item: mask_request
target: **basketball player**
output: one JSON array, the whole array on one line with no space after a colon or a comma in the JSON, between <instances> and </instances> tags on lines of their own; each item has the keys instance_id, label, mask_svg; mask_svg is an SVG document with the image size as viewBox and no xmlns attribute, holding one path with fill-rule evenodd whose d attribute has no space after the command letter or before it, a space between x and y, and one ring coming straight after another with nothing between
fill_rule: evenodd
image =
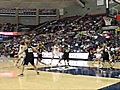
<instances>
[{"instance_id":1,"label":"basketball player","mask_svg":"<svg viewBox=\"0 0 120 90\"><path fill-rule=\"evenodd\" d=\"M18 59L15 65L18 69L19 68L18 64L21 59L22 62L25 56L25 52L24 52L18 56ZM24 41L20 41L20 44L18 53L22 52L21 51L24 47Z\"/></svg>"},{"instance_id":2,"label":"basketball player","mask_svg":"<svg viewBox=\"0 0 120 90\"><path fill-rule=\"evenodd\" d=\"M99 45L96 50L96 60L95 59L94 62L95 65L95 60L96 62L97 61L100 67L101 63L102 53L103 47L102 49Z\"/></svg>"},{"instance_id":3,"label":"basketball player","mask_svg":"<svg viewBox=\"0 0 120 90\"><path fill-rule=\"evenodd\" d=\"M63 49L63 54L62 59L64 60L65 64L66 67L68 65L69 67L69 57L70 47L69 49L68 45L65 45ZM67 61L67 62L66 63L66 61Z\"/></svg>"},{"instance_id":4,"label":"basketball player","mask_svg":"<svg viewBox=\"0 0 120 90\"><path fill-rule=\"evenodd\" d=\"M109 63L111 69L112 67L111 62L112 64L112 60L110 60L111 55L110 57L110 52L108 48L106 47L108 46L104 46L103 49L102 58L103 56L103 65L105 61ZM111 58L111 59L112 59L113 58Z\"/></svg>"},{"instance_id":5,"label":"basketball player","mask_svg":"<svg viewBox=\"0 0 120 90\"><path fill-rule=\"evenodd\" d=\"M38 57L36 65L37 65L39 61L41 63L45 65L47 65L43 62L41 62L42 60L42 52L46 51L44 45L45 44L39 43L37 47L35 48L41 53L37 55L39 56Z\"/></svg>"},{"instance_id":6,"label":"basketball player","mask_svg":"<svg viewBox=\"0 0 120 90\"><path fill-rule=\"evenodd\" d=\"M59 60L58 63L60 63L60 45L59 47L58 43L54 43L56 44L52 47L52 57L50 65L52 65L53 58L56 56L57 56ZM57 63L57 65L58 65L58 64Z\"/></svg>"},{"instance_id":7,"label":"basketball player","mask_svg":"<svg viewBox=\"0 0 120 90\"><path fill-rule=\"evenodd\" d=\"M34 63L34 57L33 52L37 52L39 55L40 53L38 50L31 46L30 41L31 40L25 40L25 46L21 52L19 54L18 52L18 57L21 53L25 52L25 56L26 55L23 61L22 69L21 74L17 75L19 76L23 76L23 72L24 72L25 65L28 65L29 63L33 66L37 73L38 76L39 74L38 70Z\"/></svg>"}]
</instances>

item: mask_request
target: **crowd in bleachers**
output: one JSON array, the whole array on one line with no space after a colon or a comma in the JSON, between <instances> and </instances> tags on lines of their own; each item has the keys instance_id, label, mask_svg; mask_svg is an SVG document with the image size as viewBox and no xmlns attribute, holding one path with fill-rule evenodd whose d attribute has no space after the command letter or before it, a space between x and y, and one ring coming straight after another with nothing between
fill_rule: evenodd
<instances>
[{"instance_id":1,"label":"crowd in bleachers","mask_svg":"<svg viewBox=\"0 0 120 90\"><path fill-rule=\"evenodd\" d=\"M62 46L64 46L66 44L71 48L71 52L88 52L95 51L97 48L97 46L101 46L106 43L107 47L111 48L111 51L119 51L120 54L120 34L116 34L115 30L104 31L103 32L102 27L106 25L105 24L103 17L104 16L93 16L95 17L87 15L82 17L81 16L76 18L75 17L73 18L57 20L55 20L43 25L42 27L35 29L37 30L32 31L28 34L31 38L32 45L37 46L38 43L43 42L45 43L45 46L48 51L51 51L51 46L55 43L53 42L57 42ZM24 36L23 36L14 37L14 38L8 42L4 43L4 47L2 47L1 52L1 54L10 55L12 57L18 52L19 42L24 39ZM118 22L117 24L113 19L113 22L111 22L111 25L115 25L118 26ZM11 30L13 29L11 23ZM10 30L8 27L6 28ZM7 26L9 26L8 24ZM3 26L2 27L3 29Z\"/></svg>"},{"instance_id":2,"label":"crowd in bleachers","mask_svg":"<svg viewBox=\"0 0 120 90\"><path fill-rule=\"evenodd\" d=\"M16 24L8 23L2 23L4 24L0 24L0 32L14 32L16 28L17 25Z\"/></svg>"}]
</instances>

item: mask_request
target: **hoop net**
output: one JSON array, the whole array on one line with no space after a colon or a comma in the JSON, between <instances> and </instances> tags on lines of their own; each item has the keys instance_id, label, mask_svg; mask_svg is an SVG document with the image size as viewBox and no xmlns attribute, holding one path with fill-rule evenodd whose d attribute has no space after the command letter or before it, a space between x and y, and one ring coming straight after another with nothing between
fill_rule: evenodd
<instances>
[{"instance_id":1,"label":"hoop net","mask_svg":"<svg viewBox=\"0 0 120 90\"><path fill-rule=\"evenodd\" d=\"M106 26L111 25L112 19L112 18L104 16L103 18Z\"/></svg>"}]
</instances>

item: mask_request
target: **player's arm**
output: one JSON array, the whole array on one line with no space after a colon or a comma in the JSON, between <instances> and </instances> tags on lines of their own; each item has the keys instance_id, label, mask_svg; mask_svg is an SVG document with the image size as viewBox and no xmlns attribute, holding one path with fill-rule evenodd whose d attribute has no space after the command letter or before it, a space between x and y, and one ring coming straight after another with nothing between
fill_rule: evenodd
<instances>
[{"instance_id":1,"label":"player's arm","mask_svg":"<svg viewBox=\"0 0 120 90\"><path fill-rule=\"evenodd\" d=\"M36 48L32 47L33 51L39 54L41 54Z\"/></svg>"},{"instance_id":2,"label":"player's arm","mask_svg":"<svg viewBox=\"0 0 120 90\"><path fill-rule=\"evenodd\" d=\"M39 45L37 45L36 48L37 50L39 47Z\"/></svg>"},{"instance_id":3,"label":"player's arm","mask_svg":"<svg viewBox=\"0 0 120 90\"><path fill-rule=\"evenodd\" d=\"M47 51L44 45L43 47L43 51L46 52Z\"/></svg>"},{"instance_id":4,"label":"player's arm","mask_svg":"<svg viewBox=\"0 0 120 90\"><path fill-rule=\"evenodd\" d=\"M54 47L52 45L51 50L52 48L52 53L54 51Z\"/></svg>"},{"instance_id":5,"label":"player's arm","mask_svg":"<svg viewBox=\"0 0 120 90\"><path fill-rule=\"evenodd\" d=\"M22 47L24 48L21 50L22 51L18 53L17 56L18 56L23 53L26 49L26 47Z\"/></svg>"}]
</instances>

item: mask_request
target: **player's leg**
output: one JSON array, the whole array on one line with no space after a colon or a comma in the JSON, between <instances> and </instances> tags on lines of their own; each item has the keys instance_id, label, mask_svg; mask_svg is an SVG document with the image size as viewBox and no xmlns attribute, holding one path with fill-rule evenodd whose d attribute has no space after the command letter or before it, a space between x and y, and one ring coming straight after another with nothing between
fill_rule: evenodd
<instances>
[{"instance_id":1,"label":"player's leg","mask_svg":"<svg viewBox=\"0 0 120 90\"><path fill-rule=\"evenodd\" d=\"M38 62L44 65L48 65L46 63L42 62L42 54L40 54L37 60L37 64L35 65L38 65Z\"/></svg>"},{"instance_id":2,"label":"player's leg","mask_svg":"<svg viewBox=\"0 0 120 90\"><path fill-rule=\"evenodd\" d=\"M59 65L62 59L60 58L60 54L57 54L58 58L58 62L57 65L58 67L58 63Z\"/></svg>"},{"instance_id":3,"label":"player's leg","mask_svg":"<svg viewBox=\"0 0 120 90\"><path fill-rule=\"evenodd\" d=\"M23 72L24 74L25 65L28 65L29 62L28 62L27 58L25 58L22 63L21 72L18 76L23 76L24 75Z\"/></svg>"},{"instance_id":4,"label":"player's leg","mask_svg":"<svg viewBox=\"0 0 120 90\"><path fill-rule=\"evenodd\" d=\"M20 59L19 57L15 63L15 66L18 67L18 64L20 60Z\"/></svg>"},{"instance_id":5,"label":"player's leg","mask_svg":"<svg viewBox=\"0 0 120 90\"><path fill-rule=\"evenodd\" d=\"M38 68L35 66L34 61L34 56L32 59L32 56L30 61L29 61L32 66L33 66L35 71L36 71L37 75L39 75Z\"/></svg>"},{"instance_id":6,"label":"player's leg","mask_svg":"<svg viewBox=\"0 0 120 90\"><path fill-rule=\"evenodd\" d=\"M21 73L17 76L23 76L25 65L23 65L21 69Z\"/></svg>"},{"instance_id":7,"label":"player's leg","mask_svg":"<svg viewBox=\"0 0 120 90\"><path fill-rule=\"evenodd\" d=\"M35 65L31 65L33 66L35 71L36 71L37 75L39 75L38 69Z\"/></svg>"}]
</instances>

